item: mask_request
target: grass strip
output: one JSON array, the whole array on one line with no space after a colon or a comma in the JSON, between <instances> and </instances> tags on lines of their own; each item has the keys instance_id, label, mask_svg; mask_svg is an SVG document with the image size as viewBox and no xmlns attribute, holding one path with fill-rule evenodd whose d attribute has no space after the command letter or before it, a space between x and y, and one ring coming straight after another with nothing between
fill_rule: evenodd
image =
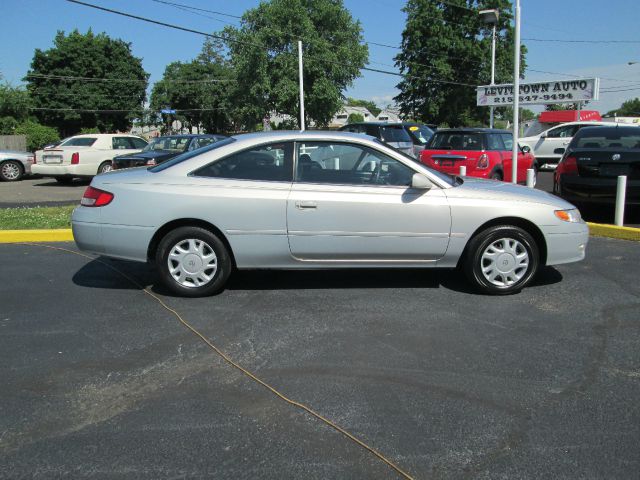
<instances>
[{"instance_id":1,"label":"grass strip","mask_svg":"<svg viewBox=\"0 0 640 480\"><path fill-rule=\"evenodd\" d=\"M49 207L30 207L4 208L0 209L0 230L18 230L41 229L67 229L71 227L71 213L77 205L65 205L67 206Z\"/></svg>"}]
</instances>

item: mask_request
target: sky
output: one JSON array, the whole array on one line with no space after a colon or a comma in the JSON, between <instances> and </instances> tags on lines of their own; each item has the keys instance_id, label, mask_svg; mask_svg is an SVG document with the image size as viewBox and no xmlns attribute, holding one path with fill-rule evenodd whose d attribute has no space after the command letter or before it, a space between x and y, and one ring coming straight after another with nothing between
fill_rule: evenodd
<instances>
[{"instance_id":1,"label":"sky","mask_svg":"<svg viewBox=\"0 0 640 480\"><path fill-rule=\"evenodd\" d=\"M525 81L568 80L576 76L601 78L600 100L592 102L587 108L599 110L604 113L620 106L623 101L640 96L640 0L521 0L522 38L528 49L527 62L530 71L526 72ZM118 16L61 0L0 0L2 11L0 18L0 71L5 81L18 86L28 70L36 48L50 49L57 30L68 32L76 28L85 33L90 28L95 32L106 32L109 36L130 42L135 56L142 58L145 70L151 74L150 82L159 81L167 64L173 61L190 61L200 52L204 37ZM345 6L362 25L365 40L399 46L406 19L402 9L404 0L344 0ZM200 15L149 0L84 0L90 3L207 32L217 31L238 19L210 14ZM363 75L345 92L346 96L371 100L382 106L393 102L399 77L364 71ZM244 11L257 5L260 0L173 0L174 2L233 15L242 15ZM370 45L369 58L372 68L395 70L393 58L398 50ZM598 43L564 42L555 40L590 40ZM526 39L541 39L554 41L535 41Z\"/></svg>"}]
</instances>

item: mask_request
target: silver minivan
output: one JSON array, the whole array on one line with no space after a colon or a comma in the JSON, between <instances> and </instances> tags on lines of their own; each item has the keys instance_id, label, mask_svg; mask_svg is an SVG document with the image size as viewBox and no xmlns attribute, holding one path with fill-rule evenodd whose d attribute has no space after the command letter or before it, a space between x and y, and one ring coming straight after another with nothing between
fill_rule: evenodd
<instances>
[{"instance_id":1,"label":"silver minivan","mask_svg":"<svg viewBox=\"0 0 640 480\"><path fill-rule=\"evenodd\" d=\"M407 131L401 123L369 122L362 122L358 123L351 123L344 126L339 129L341 131L360 133L372 136L377 138L394 148L395 148L410 156L415 157L413 142Z\"/></svg>"}]
</instances>

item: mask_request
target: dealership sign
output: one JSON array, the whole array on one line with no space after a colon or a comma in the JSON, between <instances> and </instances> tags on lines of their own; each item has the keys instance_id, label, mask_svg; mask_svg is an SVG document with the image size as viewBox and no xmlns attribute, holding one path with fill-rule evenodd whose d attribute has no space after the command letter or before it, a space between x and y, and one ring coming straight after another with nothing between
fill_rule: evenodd
<instances>
[{"instance_id":1,"label":"dealership sign","mask_svg":"<svg viewBox=\"0 0 640 480\"><path fill-rule=\"evenodd\" d=\"M520 83L519 88L519 104L547 104L584 102L598 99L599 93L599 78L591 78L566 81L558 81L527 83ZM477 87L477 106L503 106L513 104L514 96L514 89L512 84L482 86Z\"/></svg>"}]
</instances>

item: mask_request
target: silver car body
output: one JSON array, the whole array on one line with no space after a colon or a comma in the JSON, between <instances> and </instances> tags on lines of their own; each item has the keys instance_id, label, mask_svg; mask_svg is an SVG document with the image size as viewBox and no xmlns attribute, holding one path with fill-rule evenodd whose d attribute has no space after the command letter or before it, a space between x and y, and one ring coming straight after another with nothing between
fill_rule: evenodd
<instances>
[{"instance_id":1,"label":"silver car body","mask_svg":"<svg viewBox=\"0 0 640 480\"><path fill-rule=\"evenodd\" d=\"M584 258L589 228L582 222L569 223L556 218L554 210L575 208L570 204L548 193L508 183L467 178L460 185L452 185L436 173L368 136L341 132L275 132L240 135L232 142L156 172L143 168L111 172L95 177L90 185L115 194L110 205L98 208L79 206L73 213L72 223L75 240L80 249L113 257L146 262L159 235L176 225L204 225L222 235L230 247L236 267L242 269L266 268L299 269L357 267L455 267L473 233L490 222L518 222L531 226L541 240L542 262L551 265L577 261ZM347 185L207 178L190 175L195 170L233 153L270 142L306 142L331 141L362 145L391 157L430 180L433 185L428 191L385 185Z\"/></svg>"},{"instance_id":2,"label":"silver car body","mask_svg":"<svg viewBox=\"0 0 640 480\"><path fill-rule=\"evenodd\" d=\"M0 164L6 161L11 160L15 160L21 162L24 169L24 174L27 175L31 174L31 167L33 163L34 157L34 153L16 151L4 150L0 150Z\"/></svg>"}]
</instances>

